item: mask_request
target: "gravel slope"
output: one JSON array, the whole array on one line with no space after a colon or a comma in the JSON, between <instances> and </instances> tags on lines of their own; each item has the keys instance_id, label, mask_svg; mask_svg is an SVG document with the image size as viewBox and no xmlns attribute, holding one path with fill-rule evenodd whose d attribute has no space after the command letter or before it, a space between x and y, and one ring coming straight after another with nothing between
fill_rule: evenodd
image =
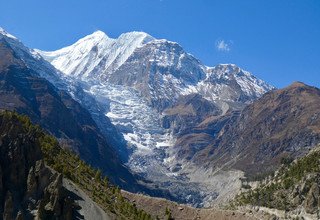
<instances>
[{"instance_id":1,"label":"gravel slope","mask_svg":"<svg viewBox=\"0 0 320 220\"><path fill-rule=\"evenodd\" d=\"M114 220L116 216L112 216L108 214L97 204L86 194L74 184L71 181L64 179L63 184L65 188L66 188L73 193L77 195L75 200L79 205L81 208L79 211L80 217L79 215L79 219L94 220Z\"/></svg>"}]
</instances>

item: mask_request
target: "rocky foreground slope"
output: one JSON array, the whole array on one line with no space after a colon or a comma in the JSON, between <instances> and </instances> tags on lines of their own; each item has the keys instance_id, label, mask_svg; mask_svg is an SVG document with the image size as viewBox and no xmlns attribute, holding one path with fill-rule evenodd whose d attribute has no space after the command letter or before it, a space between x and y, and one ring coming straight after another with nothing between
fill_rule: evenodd
<instances>
[{"instance_id":1,"label":"rocky foreground slope","mask_svg":"<svg viewBox=\"0 0 320 220\"><path fill-rule=\"evenodd\" d=\"M74 211L77 207L69 193L63 186L62 179L62 175L45 166L42 155L40 143L35 130L28 130L28 122L9 113L0 112L0 175L1 179L0 186L0 207L1 219L7 219L5 220L16 219L73 219Z\"/></svg>"},{"instance_id":2,"label":"rocky foreground slope","mask_svg":"<svg viewBox=\"0 0 320 220\"><path fill-rule=\"evenodd\" d=\"M158 216L159 219L163 219L167 220L169 215L170 218L171 216L171 220L196 220L194 219L203 220L248 220L267 219L271 216L269 214L265 213L254 214L248 210L244 212L231 210L227 210L206 208L196 208L189 206L181 204L176 203L171 201L160 198L156 198L144 195L125 192L123 192L124 197L129 199L132 202L136 204L138 208L143 208L154 216Z\"/></svg>"},{"instance_id":3,"label":"rocky foreground slope","mask_svg":"<svg viewBox=\"0 0 320 220\"><path fill-rule=\"evenodd\" d=\"M54 137L48 135L38 126L33 125L28 117L19 115L15 113L6 111L0 111L0 175L1 179L0 186L0 219L8 220L13 219L93 219L99 219L103 220L108 219L151 219L151 216L142 210L137 208L122 197L119 188L111 185L108 178L102 176L101 171L94 169L81 160L73 153L60 147L57 141Z\"/></svg>"},{"instance_id":4,"label":"rocky foreground slope","mask_svg":"<svg viewBox=\"0 0 320 220\"><path fill-rule=\"evenodd\" d=\"M305 156L295 160L289 157L282 159L282 166L273 174L260 181L258 185L254 184L250 181L245 183L243 192L237 196L232 205L238 207L251 206L255 207L255 211L260 209L270 213L274 212L279 217L285 219L295 218L296 219L319 219L320 217L320 145L318 145Z\"/></svg>"}]
</instances>

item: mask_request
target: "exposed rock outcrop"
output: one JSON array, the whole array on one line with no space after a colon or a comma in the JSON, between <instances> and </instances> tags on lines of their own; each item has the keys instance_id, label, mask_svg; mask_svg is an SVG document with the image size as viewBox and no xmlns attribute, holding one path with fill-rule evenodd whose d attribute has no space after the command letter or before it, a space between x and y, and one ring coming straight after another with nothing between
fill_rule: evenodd
<instances>
[{"instance_id":1,"label":"exposed rock outcrop","mask_svg":"<svg viewBox=\"0 0 320 220\"><path fill-rule=\"evenodd\" d=\"M314 214L315 213L319 210L320 210L320 195L319 191L320 183L313 183L305 199L304 206L307 212L310 213Z\"/></svg>"},{"instance_id":2,"label":"exposed rock outcrop","mask_svg":"<svg viewBox=\"0 0 320 220\"><path fill-rule=\"evenodd\" d=\"M171 108L167 108L163 113L162 123L164 128L171 128L174 134L182 135L191 133L192 129L205 119L211 116L217 116L222 114L221 110L211 102L205 99L199 94L192 94L185 96L181 96L178 100Z\"/></svg>"},{"instance_id":3,"label":"exposed rock outcrop","mask_svg":"<svg viewBox=\"0 0 320 220\"><path fill-rule=\"evenodd\" d=\"M44 165L40 148L40 144L38 138L35 133L23 126L16 116L2 112L0 115L0 191L0 208L1 214L0 219L10 220L35 219L73 219L74 212L76 205L66 189L62 186L62 175L57 173Z\"/></svg>"}]
</instances>

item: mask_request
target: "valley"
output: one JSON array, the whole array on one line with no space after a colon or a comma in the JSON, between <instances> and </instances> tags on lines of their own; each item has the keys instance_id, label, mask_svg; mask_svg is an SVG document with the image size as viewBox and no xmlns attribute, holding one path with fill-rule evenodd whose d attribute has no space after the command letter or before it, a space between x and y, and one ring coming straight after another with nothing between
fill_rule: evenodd
<instances>
[{"instance_id":1,"label":"valley","mask_svg":"<svg viewBox=\"0 0 320 220\"><path fill-rule=\"evenodd\" d=\"M166 209L171 209L172 219L258 219L315 218L319 207L319 184L316 169L299 171L299 179L290 178L290 187L272 189L272 194L288 200L295 199L294 210L282 206L283 201L277 197L264 204L257 203L256 196L264 193L268 181L289 182L285 169L309 158L320 142L320 89L297 81L284 88L278 89L234 64L218 64L213 67L207 66L182 48L178 43L163 39L157 39L144 32L131 32L122 34L117 38L111 38L101 31L97 31L64 48L54 51L44 51L26 47L19 39L0 28L0 110L15 120L27 120L21 127L34 123L54 138L40 144L38 158L32 160L32 167L26 161L27 171L44 159L51 176L63 174L56 182L74 193L78 192L84 200L68 201L66 205L74 207L78 204L83 208L77 213L86 216L94 215L98 219L150 219L155 218L170 219ZM51 204L44 198L37 197L32 210L19 205L26 201L14 198L17 206L4 214L18 216L18 209L22 209L25 216L41 214L41 200ZM46 187L52 188L49 181L38 193L42 195ZM299 189L291 198L283 197L284 193L292 194L295 189ZM0 147L12 145L4 145L1 138L7 137L3 129L4 136L0 138ZM48 209L47 216L56 215L54 210ZM31 121L16 115L12 112L28 116ZM5 210L10 197L2 201ZM89 214L90 204L95 204L93 213ZM70 220L70 213L58 213ZM4 195L9 190L4 184ZM28 198L23 190L23 198ZM30 125L36 134L41 135Z\"/></svg>"}]
</instances>

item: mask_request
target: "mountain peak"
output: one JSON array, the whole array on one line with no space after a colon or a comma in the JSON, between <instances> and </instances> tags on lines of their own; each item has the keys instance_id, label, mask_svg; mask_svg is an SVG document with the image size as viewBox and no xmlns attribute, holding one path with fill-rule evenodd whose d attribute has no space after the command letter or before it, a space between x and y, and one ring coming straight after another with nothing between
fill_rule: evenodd
<instances>
[{"instance_id":1,"label":"mountain peak","mask_svg":"<svg viewBox=\"0 0 320 220\"><path fill-rule=\"evenodd\" d=\"M250 97L259 97L267 91L274 88L256 77L250 73L231 63L217 65L213 67L204 66L200 61L190 54L186 53L182 47L177 43L164 39L156 39L145 32L137 31L129 32L121 34L118 38L109 38L106 34L101 31L97 31L81 39L74 44L56 51L48 52L39 52L42 56L59 70L67 75L73 76L85 81L94 81L99 78L119 83L137 83L141 78L136 78L137 72L148 74L144 67L147 63L164 68L170 69L170 74L177 77L176 86L177 87L198 83L207 75L207 79L206 83L235 81L240 86L242 91ZM113 75L117 70L122 71L123 77L119 77L119 72ZM166 91L162 95L167 96ZM136 70L141 67L141 71Z\"/></svg>"},{"instance_id":2,"label":"mountain peak","mask_svg":"<svg viewBox=\"0 0 320 220\"><path fill-rule=\"evenodd\" d=\"M137 47L141 47L141 46L154 40L156 39L152 37L152 36L145 32L133 31L134 32L129 32L121 34L117 39L114 39L118 42L122 44L130 44L130 47L136 48Z\"/></svg>"},{"instance_id":3,"label":"mountain peak","mask_svg":"<svg viewBox=\"0 0 320 220\"><path fill-rule=\"evenodd\" d=\"M225 74L229 74L233 73L234 75L235 71L237 73L241 71L240 67L239 67L235 64L228 63L226 64L217 64L216 66L212 67L212 69L219 70L223 71Z\"/></svg>"},{"instance_id":4,"label":"mountain peak","mask_svg":"<svg viewBox=\"0 0 320 220\"><path fill-rule=\"evenodd\" d=\"M119 36L119 39L124 38L147 38L151 40L155 39L150 35L147 33L139 31L133 31L131 32L124 33Z\"/></svg>"},{"instance_id":5,"label":"mountain peak","mask_svg":"<svg viewBox=\"0 0 320 220\"><path fill-rule=\"evenodd\" d=\"M299 81L296 81L294 82L290 85L287 87L290 88L302 87L309 86L304 83Z\"/></svg>"},{"instance_id":6,"label":"mountain peak","mask_svg":"<svg viewBox=\"0 0 320 220\"><path fill-rule=\"evenodd\" d=\"M122 34L116 39L108 37L104 32L99 30L82 38L75 43L67 47L54 51L45 52L37 50L46 60L50 62L59 70L67 75L78 76L83 79L86 79L92 75L97 74L104 74L106 70L111 69L110 71L114 71L125 62L128 58L136 49L155 39L145 32L130 32ZM95 67L99 66L99 68Z\"/></svg>"},{"instance_id":7,"label":"mountain peak","mask_svg":"<svg viewBox=\"0 0 320 220\"><path fill-rule=\"evenodd\" d=\"M242 69L235 64L227 63L229 64L218 64L213 67L209 67L209 73L215 73L215 75L219 78L228 78L232 75L237 76L241 76L252 77L252 74L249 72Z\"/></svg>"},{"instance_id":8,"label":"mountain peak","mask_svg":"<svg viewBox=\"0 0 320 220\"><path fill-rule=\"evenodd\" d=\"M99 42L100 41L107 40L110 38L102 31L98 30L96 31L91 34L87 35L84 37L78 40L76 43L86 41L95 41Z\"/></svg>"},{"instance_id":9,"label":"mountain peak","mask_svg":"<svg viewBox=\"0 0 320 220\"><path fill-rule=\"evenodd\" d=\"M93 36L103 36L103 37L107 36L103 31L99 30L96 31L91 34Z\"/></svg>"},{"instance_id":10,"label":"mountain peak","mask_svg":"<svg viewBox=\"0 0 320 220\"><path fill-rule=\"evenodd\" d=\"M6 31L1 27L0 28L0 35L2 35L13 39L17 40L17 38Z\"/></svg>"},{"instance_id":11,"label":"mountain peak","mask_svg":"<svg viewBox=\"0 0 320 220\"><path fill-rule=\"evenodd\" d=\"M98 44L105 41L112 40L102 31L98 30L94 32L93 33L86 36L78 40L74 45L81 44L83 44L85 42L92 42L94 44Z\"/></svg>"},{"instance_id":12,"label":"mountain peak","mask_svg":"<svg viewBox=\"0 0 320 220\"><path fill-rule=\"evenodd\" d=\"M278 93L281 94L284 92L287 94L291 94L289 95L294 96L299 95L297 96L301 97L300 93L303 91L308 92L306 93L310 93L319 94L320 96L320 92L319 88L312 86L306 84L302 82L297 81L295 82L294 82L288 86L284 88L279 90Z\"/></svg>"}]
</instances>

